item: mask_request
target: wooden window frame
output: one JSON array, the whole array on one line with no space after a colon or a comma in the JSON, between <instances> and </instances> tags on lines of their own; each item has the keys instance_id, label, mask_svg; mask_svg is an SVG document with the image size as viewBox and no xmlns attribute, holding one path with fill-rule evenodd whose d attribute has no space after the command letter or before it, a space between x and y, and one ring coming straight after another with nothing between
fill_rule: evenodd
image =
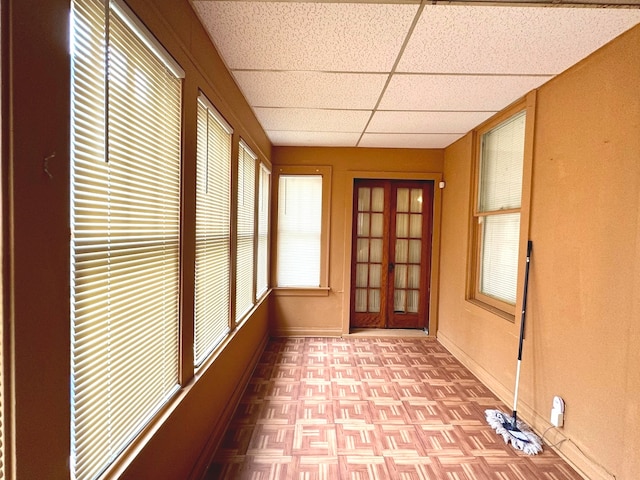
<instances>
[{"instance_id":1,"label":"wooden window frame","mask_svg":"<svg viewBox=\"0 0 640 480\"><path fill-rule=\"evenodd\" d=\"M181 205L183 85L184 72L123 1L115 0L105 3L89 0L72 2L74 24L70 33L78 40L81 18L88 31L86 44L74 43L73 72L72 94L71 245L73 251L71 269L72 316L71 371L71 446L70 471L74 478L100 478L112 472L132 446L177 396L180 388L180 299ZM118 68L114 60L127 59L126 66L112 76L106 74L100 79L101 69ZM134 109L140 104L150 108L142 115ZM112 430L112 436L99 435L105 428ZM96 123L82 122L90 114ZM148 120L162 124L154 130ZM105 395L107 383L112 394ZM132 89L132 78L139 80ZM136 321L126 321L132 315Z\"/></svg>"},{"instance_id":2,"label":"wooden window frame","mask_svg":"<svg viewBox=\"0 0 640 480\"><path fill-rule=\"evenodd\" d=\"M257 166L256 183L256 229L255 280L256 302L268 294L270 284L270 252L271 212L270 205L272 185L272 172L270 167L263 161L259 161Z\"/></svg>"},{"instance_id":3,"label":"wooden window frame","mask_svg":"<svg viewBox=\"0 0 640 480\"><path fill-rule=\"evenodd\" d=\"M237 178L235 200L236 204L235 219L236 223L235 236L235 268L234 280L235 284L234 309L234 323L236 327L243 323L250 315L256 304L257 244L258 239L257 224L258 184L258 176L260 161L258 157L247 143L241 138L239 142L237 161ZM240 203L245 201L245 193L244 177L245 173L241 171L246 157L252 159L253 163L252 191L251 205L247 205L246 211L252 218L250 235L244 233L240 228L242 211ZM243 279L239 274L242 263L246 260L240 254L240 248L244 242L241 242L241 237L245 240L251 237L251 277L245 280L250 284L244 285L245 289L250 290L249 301L246 307L239 309L240 291L240 283Z\"/></svg>"},{"instance_id":4,"label":"wooden window frame","mask_svg":"<svg viewBox=\"0 0 640 480\"><path fill-rule=\"evenodd\" d=\"M536 91L534 90L477 128L473 132L472 174L469 239L466 300L479 307L512 322L515 322L515 315L522 300L521 296L526 248L529 232L530 206L536 100ZM521 203L519 208L506 209L496 213L479 212L479 186L482 146L482 139L484 135L522 111L526 114L525 121ZM518 248L518 263L516 301L512 304L494 297L484 294L480 290L481 260L482 229L478 219L492 215L500 215L510 213L520 213Z\"/></svg>"},{"instance_id":5,"label":"wooden window frame","mask_svg":"<svg viewBox=\"0 0 640 480\"><path fill-rule=\"evenodd\" d=\"M196 202L195 206L196 220L195 241L194 328L194 366L197 370L203 366L215 350L229 334L231 329L231 298L229 293L231 286L231 174L233 139L233 129L207 97L201 91L198 97L197 116ZM211 244L211 235L218 236L218 242L226 240L226 264L217 260L218 269L222 264L225 275L212 275L214 268L211 262L220 251L213 253L204 248L205 244ZM220 197L226 204L226 211L218 212L226 214L223 224L229 229L220 235L222 226L212 214L213 206L218 207ZM226 178L214 178L209 172L209 167L216 171L220 174L221 167L225 167ZM211 132L216 130L224 132L211 143ZM222 320L226 320L226 328L221 329ZM213 151L218 146L222 151ZM198 286L200 281L204 283L203 287ZM226 294L219 290L223 286ZM213 195L218 200L211 200ZM224 152L224 157L219 156Z\"/></svg>"},{"instance_id":6,"label":"wooden window frame","mask_svg":"<svg viewBox=\"0 0 640 480\"><path fill-rule=\"evenodd\" d=\"M277 276L278 260L277 256L278 234L277 227L273 229L272 236L273 240L272 257L271 282L275 296L327 296L330 290L329 283L329 248L332 170L332 166L301 166L281 165L274 168L272 185L277 186L272 189L272 225L278 225L278 188L280 176L285 175L293 176L316 175L322 176L322 207L321 230L320 275L320 287L277 287Z\"/></svg>"}]
</instances>

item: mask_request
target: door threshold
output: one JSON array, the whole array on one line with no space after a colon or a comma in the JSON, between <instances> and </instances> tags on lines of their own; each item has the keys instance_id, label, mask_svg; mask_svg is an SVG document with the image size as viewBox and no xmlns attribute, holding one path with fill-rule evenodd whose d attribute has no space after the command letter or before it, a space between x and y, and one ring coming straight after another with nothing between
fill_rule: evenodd
<instances>
[{"instance_id":1,"label":"door threshold","mask_svg":"<svg viewBox=\"0 0 640 480\"><path fill-rule=\"evenodd\" d=\"M372 328L354 328L346 335L350 336L371 337L424 337L428 336L428 331L425 329L394 329Z\"/></svg>"}]
</instances>

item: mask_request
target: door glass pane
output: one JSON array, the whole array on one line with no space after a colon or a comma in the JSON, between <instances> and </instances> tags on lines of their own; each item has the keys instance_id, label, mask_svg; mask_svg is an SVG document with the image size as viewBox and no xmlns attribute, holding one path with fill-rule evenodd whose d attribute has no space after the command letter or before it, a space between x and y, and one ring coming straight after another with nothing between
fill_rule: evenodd
<instances>
[{"instance_id":1,"label":"door glass pane","mask_svg":"<svg viewBox=\"0 0 640 480\"><path fill-rule=\"evenodd\" d=\"M370 217L368 213L358 213L357 232L357 236L369 236L369 227Z\"/></svg>"},{"instance_id":2,"label":"door glass pane","mask_svg":"<svg viewBox=\"0 0 640 480\"><path fill-rule=\"evenodd\" d=\"M410 313L417 313L418 311L419 293L417 290L409 290L407 293L407 311Z\"/></svg>"},{"instance_id":3,"label":"door glass pane","mask_svg":"<svg viewBox=\"0 0 640 480\"><path fill-rule=\"evenodd\" d=\"M421 238L422 232L422 214L412 214L410 217L410 238Z\"/></svg>"},{"instance_id":4,"label":"door glass pane","mask_svg":"<svg viewBox=\"0 0 640 480\"><path fill-rule=\"evenodd\" d=\"M422 213L422 189L411 189L410 208L411 213Z\"/></svg>"},{"instance_id":5,"label":"door glass pane","mask_svg":"<svg viewBox=\"0 0 640 480\"><path fill-rule=\"evenodd\" d=\"M398 313L402 313L406 312L405 304L406 300L406 290L395 290L394 295L394 312Z\"/></svg>"},{"instance_id":6,"label":"door glass pane","mask_svg":"<svg viewBox=\"0 0 640 480\"><path fill-rule=\"evenodd\" d=\"M395 250L395 263L407 263L408 257L408 240L397 240Z\"/></svg>"},{"instance_id":7,"label":"door glass pane","mask_svg":"<svg viewBox=\"0 0 640 480\"><path fill-rule=\"evenodd\" d=\"M370 289L369 292L370 292L369 301L369 312L372 313L378 313L380 310L380 290L376 289Z\"/></svg>"},{"instance_id":8,"label":"door glass pane","mask_svg":"<svg viewBox=\"0 0 640 480\"><path fill-rule=\"evenodd\" d=\"M367 312L367 289L356 289L355 302L355 312Z\"/></svg>"},{"instance_id":9,"label":"door glass pane","mask_svg":"<svg viewBox=\"0 0 640 480\"><path fill-rule=\"evenodd\" d=\"M420 263L421 259L421 240L409 240L409 263Z\"/></svg>"},{"instance_id":10,"label":"door glass pane","mask_svg":"<svg viewBox=\"0 0 640 480\"><path fill-rule=\"evenodd\" d=\"M396 265L395 269L394 282L394 286L397 288L407 288L407 265Z\"/></svg>"},{"instance_id":11,"label":"door glass pane","mask_svg":"<svg viewBox=\"0 0 640 480\"><path fill-rule=\"evenodd\" d=\"M369 286L379 288L381 284L381 274L382 270L380 264L371 264L369 267Z\"/></svg>"},{"instance_id":12,"label":"door glass pane","mask_svg":"<svg viewBox=\"0 0 640 480\"><path fill-rule=\"evenodd\" d=\"M368 287L368 264L358 264L356 267L356 287Z\"/></svg>"},{"instance_id":13,"label":"door glass pane","mask_svg":"<svg viewBox=\"0 0 640 480\"><path fill-rule=\"evenodd\" d=\"M409 212L409 189L405 188L397 188L397 199L396 212Z\"/></svg>"},{"instance_id":14,"label":"door glass pane","mask_svg":"<svg viewBox=\"0 0 640 480\"><path fill-rule=\"evenodd\" d=\"M371 250L370 261L373 263L378 263L382 262L382 256L383 244L382 239L371 239Z\"/></svg>"},{"instance_id":15,"label":"door glass pane","mask_svg":"<svg viewBox=\"0 0 640 480\"><path fill-rule=\"evenodd\" d=\"M414 288L416 289L420 287L420 265L408 265L408 288Z\"/></svg>"},{"instance_id":16,"label":"door glass pane","mask_svg":"<svg viewBox=\"0 0 640 480\"><path fill-rule=\"evenodd\" d=\"M380 187L376 187L372 189L371 207L371 211L376 212L383 212L384 208L384 188Z\"/></svg>"},{"instance_id":17,"label":"door glass pane","mask_svg":"<svg viewBox=\"0 0 640 480\"><path fill-rule=\"evenodd\" d=\"M358 190L358 211L370 211L370 189L365 187L360 187Z\"/></svg>"},{"instance_id":18,"label":"door glass pane","mask_svg":"<svg viewBox=\"0 0 640 480\"><path fill-rule=\"evenodd\" d=\"M383 213L372 213L371 216L371 236L374 237L378 237L378 238L383 236Z\"/></svg>"},{"instance_id":19,"label":"door glass pane","mask_svg":"<svg viewBox=\"0 0 640 480\"><path fill-rule=\"evenodd\" d=\"M396 236L399 238L407 238L409 235L409 214L396 214Z\"/></svg>"},{"instance_id":20,"label":"door glass pane","mask_svg":"<svg viewBox=\"0 0 640 480\"><path fill-rule=\"evenodd\" d=\"M365 238L366 239L357 239L357 262L367 262L369 258L369 240Z\"/></svg>"}]
</instances>

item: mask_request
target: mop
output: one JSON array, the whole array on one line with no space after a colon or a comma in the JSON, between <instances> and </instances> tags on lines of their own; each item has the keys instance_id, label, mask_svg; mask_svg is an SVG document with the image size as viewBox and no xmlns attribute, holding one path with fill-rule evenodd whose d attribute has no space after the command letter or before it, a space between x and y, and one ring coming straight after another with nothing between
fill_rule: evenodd
<instances>
[{"instance_id":1,"label":"mop","mask_svg":"<svg viewBox=\"0 0 640 480\"><path fill-rule=\"evenodd\" d=\"M515 448L521 450L527 454L532 455L539 454L542 450L542 443L539 437L534 434L524 423L517 419L517 412L518 390L525 326L525 319L529 271L530 260L532 248L532 241L528 241L525 271L525 275L522 312L521 319L517 365L514 393L513 410L512 417L498 410L493 410L489 409L485 411L486 419L488 423L496 432L504 438L505 443L510 443Z\"/></svg>"}]
</instances>

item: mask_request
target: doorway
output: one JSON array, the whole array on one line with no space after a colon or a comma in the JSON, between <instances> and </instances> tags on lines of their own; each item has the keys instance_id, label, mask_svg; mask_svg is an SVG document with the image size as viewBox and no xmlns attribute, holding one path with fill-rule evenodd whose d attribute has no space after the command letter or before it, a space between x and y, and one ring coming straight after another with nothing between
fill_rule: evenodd
<instances>
[{"instance_id":1,"label":"doorway","mask_svg":"<svg viewBox=\"0 0 640 480\"><path fill-rule=\"evenodd\" d=\"M433 218L434 181L381 180L355 179L354 183L350 318L350 328L401 328L424 329L429 327L429 295Z\"/></svg>"}]
</instances>

